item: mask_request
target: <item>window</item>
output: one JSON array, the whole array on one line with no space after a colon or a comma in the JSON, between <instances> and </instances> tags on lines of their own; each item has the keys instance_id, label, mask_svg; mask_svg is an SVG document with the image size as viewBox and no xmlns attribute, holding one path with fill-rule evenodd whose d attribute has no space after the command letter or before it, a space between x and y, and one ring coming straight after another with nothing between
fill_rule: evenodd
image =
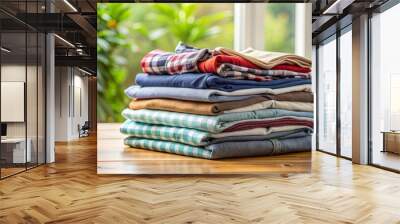
<instances>
[{"instance_id":1,"label":"window","mask_svg":"<svg viewBox=\"0 0 400 224\"><path fill-rule=\"evenodd\" d=\"M370 114L372 123L371 128L372 152L372 163L378 165L398 170L400 170L400 156L387 149L384 145L385 142L383 132L397 131L400 130L400 105L399 101L400 89L400 69L398 59L398 53L400 49L398 42L400 38L400 32L392 27L398 27L398 21L400 21L400 5L397 5L379 14L374 15L371 20L372 37L371 56L372 61L371 84L371 109ZM400 146L396 145L398 149Z\"/></svg>"},{"instance_id":2,"label":"window","mask_svg":"<svg viewBox=\"0 0 400 224\"><path fill-rule=\"evenodd\" d=\"M318 149L332 153L336 153L336 80L336 41L335 37L331 37L327 42L320 45L318 49L318 122Z\"/></svg>"},{"instance_id":3,"label":"window","mask_svg":"<svg viewBox=\"0 0 400 224\"><path fill-rule=\"evenodd\" d=\"M352 38L351 25L348 31L344 33L340 36L340 123L340 151L342 156L350 158L352 157Z\"/></svg>"},{"instance_id":4,"label":"window","mask_svg":"<svg viewBox=\"0 0 400 224\"><path fill-rule=\"evenodd\" d=\"M44 34L35 29L28 26L14 17L10 14L2 12L0 16L10 22L0 24L0 45L1 49L0 66L0 87L1 91L0 103L2 134L2 138L0 146L0 179L37 166L45 162L45 68L44 69L46 55L45 48L46 39ZM16 7L20 10L19 15L22 16L26 13L40 13L40 6L45 2L41 1L30 2L22 1L8 1L0 3L0 7L8 9L15 9Z\"/></svg>"}]
</instances>

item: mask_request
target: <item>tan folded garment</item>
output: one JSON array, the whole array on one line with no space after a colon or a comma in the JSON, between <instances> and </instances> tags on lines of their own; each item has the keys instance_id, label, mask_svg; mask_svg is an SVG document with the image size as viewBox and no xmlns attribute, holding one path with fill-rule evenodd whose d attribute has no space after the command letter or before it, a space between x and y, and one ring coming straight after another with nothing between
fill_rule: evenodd
<instances>
[{"instance_id":1,"label":"tan folded garment","mask_svg":"<svg viewBox=\"0 0 400 224\"><path fill-rule=\"evenodd\" d=\"M217 53L234 56L238 56L243 58L264 69L270 69L275 66L284 64L297 65L301 67L305 67L310 68L311 66L311 60L307 59L307 58L296 55L277 52L271 52L256 50L249 48L245 50L238 52L227 48L219 47L215 49L216 54Z\"/></svg>"},{"instance_id":2,"label":"tan folded garment","mask_svg":"<svg viewBox=\"0 0 400 224\"><path fill-rule=\"evenodd\" d=\"M216 103L211 103L191 101L187 101L170 99L144 99L142 100L134 99L129 103L129 108L134 110L145 109L151 109L178 112L194 114L205 115L214 115L222 113L224 111L244 107L258 103L266 100L266 98L262 96L256 96L249 99L237 101L224 102Z\"/></svg>"}]
</instances>

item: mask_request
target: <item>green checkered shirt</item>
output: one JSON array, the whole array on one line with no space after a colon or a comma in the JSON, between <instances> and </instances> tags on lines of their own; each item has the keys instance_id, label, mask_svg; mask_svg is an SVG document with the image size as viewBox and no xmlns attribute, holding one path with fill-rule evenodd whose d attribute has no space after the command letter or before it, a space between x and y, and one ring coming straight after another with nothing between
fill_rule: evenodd
<instances>
[{"instance_id":1,"label":"green checkered shirt","mask_svg":"<svg viewBox=\"0 0 400 224\"><path fill-rule=\"evenodd\" d=\"M123 116L128 119L145 123L166 125L176 127L183 127L195 129L214 133L222 131L220 125L218 125L218 121L215 116L208 116L188 114L182 113L163 111L142 109L140 110L135 110L125 109L122 113Z\"/></svg>"},{"instance_id":2,"label":"green checkered shirt","mask_svg":"<svg viewBox=\"0 0 400 224\"><path fill-rule=\"evenodd\" d=\"M126 145L137 148L141 148L155 151L171 153L182 155L195 157L208 159L212 159L212 152L203 148L191 146L179 143L159 140L148 139L129 137L124 140L124 142Z\"/></svg>"},{"instance_id":3,"label":"green checkered shirt","mask_svg":"<svg viewBox=\"0 0 400 224\"><path fill-rule=\"evenodd\" d=\"M185 128L156 125L141 123L128 120L123 123L120 129L121 133L134 137L140 138L144 138L162 140L184 143L185 144L197 146L206 145L208 140L210 137L210 133L205 132L197 130Z\"/></svg>"}]
</instances>

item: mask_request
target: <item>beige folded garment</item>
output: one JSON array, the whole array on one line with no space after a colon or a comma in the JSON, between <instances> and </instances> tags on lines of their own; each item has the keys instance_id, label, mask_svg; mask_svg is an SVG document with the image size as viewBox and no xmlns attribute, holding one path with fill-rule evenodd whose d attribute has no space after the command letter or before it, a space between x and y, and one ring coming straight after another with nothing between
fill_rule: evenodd
<instances>
[{"instance_id":1,"label":"beige folded garment","mask_svg":"<svg viewBox=\"0 0 400 224\"><path fill-rule=\"evenodd\" d=\"M242 100L238 101L234 101L214 103L199 102L193 101L189 101L169 99L144 99L142 100L134 99L129 103L129 108L134 110L145 109L151 109L178 112L194 114L205 115L214 115L222 113L224 111L244 107L258 103L266 100L266 98L262 96L256 96L249 99Z\"/></svg>"},{"instance_id":2,"label":"beige folded garment","mask_svg":"<svg viewBox=\"0 0 400 224\"><path fill-rule=\"evenodd\" d=\"M296 130L305 128L310 129L308 126L294 125L288 125L284 126L275 127L263 128L256 128L244 130L229 132L214 133L210 136L213 138L220 138L236 136L248 136L263 135L267 135L273 133L273 132L288 131Z\"/></svg>"},{"instance_id":3,"label":"beige folded garment","mask_svg":"<svg viewBox=\"0 0 400 224\"><path fill-rule=\"evenodd\" d=\"M244 112L260 110L265 109L280 109L294 111L299 111L312 112L314 107L313 103L304 102L284 101L268 100L262 102L243 107L230 110L224 111L224 113L229 113Z\"/></svg>"},{"instance_id":4,"label":"beige folded garment","mask_svg":"<svg viewBox=\"0 0 400 224\"><path fill-rule=\"evenodd\" d=\"M239 52L234 50L222 47L218 47L214 50L216 54L222 54L241 57L264 69L270 69L278 65L286 64L295 65L302 67L311 68L311 60L301 56L291 54L276 52L271 52L256 50L251 48L247 48L247 49Z\"/></svg>"}]
</instances>

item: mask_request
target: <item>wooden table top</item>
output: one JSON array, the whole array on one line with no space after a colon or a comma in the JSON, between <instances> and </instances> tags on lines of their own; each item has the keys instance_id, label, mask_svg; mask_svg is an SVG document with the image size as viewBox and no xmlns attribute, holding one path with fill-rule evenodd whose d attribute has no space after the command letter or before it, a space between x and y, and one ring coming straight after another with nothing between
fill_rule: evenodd
<instances>
[{"instance_id":1,"label":"wooden table top","mask_svg":"<svg viewBox=\"0 0 400 224\"><path fill-rule=\"evenodd\" d=\"M311 153L307 152L289 154L276 156L256 157L239 158L216 160L210 160L190 157L147 150L127 147L123 143L124 136L119 133L120 124L112 123L99 123L97 134L97 170L98 174L255 174L278 173L284 174L291 173L300 173L309 172L311 168Z\"/></svg>"}]
</instances>

